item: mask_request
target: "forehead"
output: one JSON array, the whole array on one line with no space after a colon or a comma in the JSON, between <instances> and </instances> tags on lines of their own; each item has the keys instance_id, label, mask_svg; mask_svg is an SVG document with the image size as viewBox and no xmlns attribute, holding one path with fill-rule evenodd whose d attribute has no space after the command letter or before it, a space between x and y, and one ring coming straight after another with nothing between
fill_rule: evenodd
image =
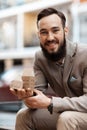
<instances>
[{"instance_id":1,"label":"forehead","mask_svg":"<svg viewBox=\"0 0 87 130\"><path fill-rule=\"evenodd\" d=\"M54 27L55 26L59 26L57 27L62 26L62 24L61 20L59 16L55 14L53 14L48 16L47 16L41 19L38 23L38 25L39 29L46 28Z\"/></svg>"}]
</instances>

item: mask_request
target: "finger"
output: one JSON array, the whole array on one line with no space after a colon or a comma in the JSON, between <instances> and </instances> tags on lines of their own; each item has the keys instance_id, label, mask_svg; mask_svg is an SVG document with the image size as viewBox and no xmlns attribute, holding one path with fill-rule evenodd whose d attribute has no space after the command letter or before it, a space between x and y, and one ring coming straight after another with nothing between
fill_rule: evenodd
<instances>
[{"instance_id":1,"label":"finger","mask_svg":"<svg viewBox=\"0 0 87 130\"><path fill-rule=\"evenodd\" d=\"M20 88L17 92L18 98L20 99L24 99L22 98L26 97L26 91L23 89L20 90Z\"/></svg>"},{"instance_id":2,"label":"finger","mask_svg":"<svg viewBox=\"0 0 87 130\"><path fill-rule=\"evenodd\" d=\"M26 96L29 96L27 97L32 96L33 96L33 90L26 90Z\"/></svg>"},{"instance_id":3,"label":"finger","mask_svg":"<svg viewBox=\"0 0 87 130\"><path fill-rule=\"evenodd\" d=\"M8 90L12 91L10 92L15 95L16 97L17 95L17 90L15 90L11 88Z\"/></svg>"}]
</instances>

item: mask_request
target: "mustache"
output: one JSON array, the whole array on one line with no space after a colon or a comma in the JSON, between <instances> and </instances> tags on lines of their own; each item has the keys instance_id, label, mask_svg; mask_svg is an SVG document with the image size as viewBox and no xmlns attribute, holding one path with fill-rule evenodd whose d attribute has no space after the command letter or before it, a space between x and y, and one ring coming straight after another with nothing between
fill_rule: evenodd
<instances>
[{"instance_id":1,"label":"mustache","mask_svg":"<svg viewBox=\"0 0 87 130\"><path fill-rule=\"evenodd\" d=\"M54 43L59 43L59 40L49 40L45 42L45 45L48 45Z\"/></svg>"},{"instance_id":2,"label":"mustache","mask_svg":"<svg viewBox=\"0 0 87 130\"><path fill-rule=\"evenodd\" d=\"M60 47L62 48L58 48L60 49L56 51L58 52L53 53L49 53L45 48L46 47L41 46L43 45L41 43L40 45L45 56L48 60L54 61L54 62L59 60L65 56L66 54L66 40L64 35L64 39L62 43L64 44ZM58 42L57 39L56 42Z\"/></svg>"}]
</instances>

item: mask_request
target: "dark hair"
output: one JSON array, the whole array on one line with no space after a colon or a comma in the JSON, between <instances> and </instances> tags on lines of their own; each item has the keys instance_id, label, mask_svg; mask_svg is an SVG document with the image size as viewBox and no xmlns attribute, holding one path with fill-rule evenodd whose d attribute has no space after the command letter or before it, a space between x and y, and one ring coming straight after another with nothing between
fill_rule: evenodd
<instances>
[{"instance_id":1,"label":"dark hair","mask_svg":"<svg viewBox=\"0 0 87 130\"><path fill-rule=\"evenodd\" d=\"M52 8L48 8L43 10L38 14L37 19L37 25L39 21L39 20L43 18L44 17L48 16L52 14L57 14L60 18L62 22L63 28L65 27L66 20L65 16L62 12L55 10L57 9Z\"/></svg>"}]
</instances>

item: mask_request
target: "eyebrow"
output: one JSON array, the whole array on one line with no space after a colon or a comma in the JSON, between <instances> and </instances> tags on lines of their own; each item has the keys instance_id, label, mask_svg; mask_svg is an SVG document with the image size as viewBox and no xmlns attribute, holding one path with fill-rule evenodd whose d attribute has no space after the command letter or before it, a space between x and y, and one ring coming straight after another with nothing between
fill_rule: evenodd
<instances>
[{"instance_id":1,"label":"eyebrow","mask_svg":"<svg viewBox=\"0 0 87 130\"><path fill-rule=\"evenodd\" d=\"M61 27L55 26L57 27L53 27L50 29L59 29ZM40 32L45 31L48 29L42 28L40 31Z\"/></svg>"}]
</instances>

